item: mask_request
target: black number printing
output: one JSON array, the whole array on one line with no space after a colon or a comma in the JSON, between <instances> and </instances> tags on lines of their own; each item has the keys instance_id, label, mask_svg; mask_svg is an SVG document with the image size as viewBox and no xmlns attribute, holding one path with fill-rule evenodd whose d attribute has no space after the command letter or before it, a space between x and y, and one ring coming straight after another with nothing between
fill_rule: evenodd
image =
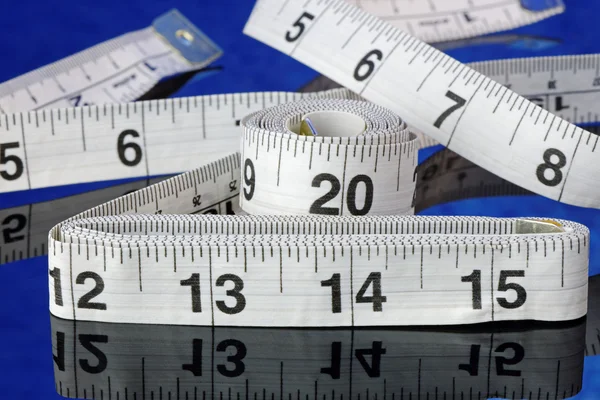
<instances>
[{"instance_id":1,"label":"black number printing","mask_svg":"<svg viewBox=\"0 0 600 400\"><path fill-rule=\"evenodd\" d=\"M323 173L316 175L312 182L311 186L319 188L324 181L331 183L331 190L315 201L311 206L308 212L312 214L329 215L339 215L340 209L336 207L323 207L323 205L337 196L341 189L340 181L334 175L327 173Z\"/></svg>"},{"instance_id":2,"label":"black number printing","mask_svg":"<svg viewBox=\"0 0 600 400\"><path fill-rule=\"evenodd\" d=\"M525 277L525 270L508 270L506 271L501 271L499 285L497 290L505 292L509 290L514 290L517 296L516 300L513 302L508 302L506 298L497 297L497 300L500 306L507 309L513 309L521 307L525 302L527 298L527 294L525 289L520 285L516 283L512 282L507 283L507 279L513 277Z\"/></svg>"},{"instance_id":3,"label":"black number printing","mask_svg":"<svg viewBox=\"0 0 600 400\"><path fill-rule=\"evenodd\" d=\"M79 359L79 364L84 371L94 375L102 372L106 369L108 362L105 353L93 344L93 342L104 343L108 343L108 336L104 335L86 334L81 334L77 336L82 346L96 357L97 362L95 364L91 364L88 359Z\"/></svg>"},{"instance_id":4,"label":"black number printing","mask_svg":"<svg viewBox=\"0 0 600 400\"><path fill-rule=\"evenodd\" d=\"M23 240L25 239L25 235L16 235L20 232L25 228L27 224L27 220L25 216L21 214L11 214L5 218L2 222L3 227L2 232L4 243L11 243ZM10 227L13 221L17 223L14 227Z\"/></svg>"},{"instance_id":5,"label":"black number printing","mask_svg":"<svg viewBox=\"0 0 600 400\"><path fill-rule=\"evenodd\" d=\"M102 277L96 273L91 271L87 271L79 274L76 279L76 284L85 284L86 279L93 279L95 283L94 288L86 294L81 297L78 302L77 307L80 308L103 310L107 309L106 303L91 302L90 300L94 298L103 292L105 286Z\"/></svg>"},{"instance_id":6,"label":"black number printing","mask_svg":"<svg viewBox=\"0 0 600 400\"><path fill-rule=\"evenodd\" d=\"M472 282L472 305L473 309L482 309L481 290L481 270L474 270L470 275L461 277L461 282Z\"/></svg>"},{"instance_id":7,"label":"black number printing","mask_svg":"<svg viewBox=\"0 0 600 400\"><path fill-rule=\"evenodd\" d=\"M496 297L496 300L501 307L508 309L515 309L521 307L526 302L527 294L524 287L514 282L507 282L507 279L513 277L525 277L525 270L505 270L500 272L500 276L497 291L500 292L506 292L510 290L514 290L517 296L516 300L510 303L505 297ZM481 296L481 270L474 270L472 274L460 277L462 282L468 282L472 283L472 303L473 309L482 309Z\"/></svg>"},{"instance_id":8,"label":"black number printing","mask_svg":"<svg viewBox=\"0 0 600 400\"><path fill-rule=\"evenodd\" d=\"M124 165L129 166L135 166L139 164L142 158L142 150L140 146L136 143L132 142L125 143L124 141L127 136L131 136L135 138L140 136L138 132L132 129L128 129L120 133L117 142L117 150L118 156L120 160ZM134 154L133 160L126 158L125 153L127 149L133 150Z\"/></svg>"},{"instance_id":9,"label":"black number printing","mask_svg":"<svg viewBox=\"0 0 600 400\"><path fill-rule=\"evenodd\" d=\"M49 275L53 278L54 284L54 290L55 304L59 306L63 306L62 290L61 279L61 271L59 268L55 267L53 269L49 271Z\"/></svg>"},{"instance_id":10,"label":"black number printing","mask_svg":"<svg viewBox=\"0 0 600 400\"><path fill-rule=\"evenodd\" d=\"M444 95L456 103L442 113L434 123L434 127L440 128L444 121L455 111L462 107L466 104L466 100L455 93L449 90Z\"/></svg>"},{"instance_id":11,"label":"black number printing","mask_svg":"<svg viewBox=\"0 0 600 400\"><path fill-rule=\"evenodd\" d=\"M341 313L341 300L340 277L340 273L334 273L330 279L321 281L321 287L331 287L332 297L331 296L332 308L332 313Z\"/></svg>"},{"instance_id":12,"label":"black number printing","mask_svg":"<svg viewBox=\"0 0 600 400\"><path fill-rule=\"evenodd\" d=\"M350 180L346 197L346 205L351 215L366 215L370 210L373 204L374 186L371 178L366 175L357 175ZM320 188L323 182L329 182L331 185L331 190L316 200L310 207L309 214L332 215L339 215L341 210L337 207L324 207L325 204L336 197L341 192L341 184L339 179L334 175L327 173L320 173L314 177L311 186L316 188ZM356 202L356 193L360 183L365 185L365 198L361 209L358 208Z\"/></svg>"},{"instance_id":13,"label":"black number printing","mask_svg":"<svg viewBox=\"0 0 600 400\"><path fill-rule=\"evenodd\" d=\"M303 19L308 20L305 22L311 21L315 18L313 15L307 12L303 12L300 16L292 25L293 27L298 28L294 36L291 31L287 31L285 37L286 41L291 42L289 43L296 41L304 32L306 27Z\"/></svg>"},{"instance_id":14,"label":"black number printing","mask_svg":"<svg viewBox=\"0 0 600 400\"><path fill-rule=\"evenodd\" d=\"M378 312L382 312L382 303L387 301L387 297L382 295L381 280L381 272L371 272L359 290L355 297L356 303L373 303L373 311ZM342 308L341 303L341 275L338 273L334 273L330 279L321 281L321 287L331 287L331 297L332 313L341 313ZM367 291L372 284L372 296L365 296Z\"/></svg>"},{"instance_id":15,"label":"black number printing","mask_svg":"<svg viewBox=\"0 0 600 400\"><path fill-rule=\"evenodd\" d=\"M223 287L228 280L234 283L234 288L226 290L226 295L235 298L236 302L235 307L230 307L226 305L225 301L219 300L216 303L217 307L223 312L227 314L236 314L241 312L245 308L246 302L245 296L240 292L244 289L244 284L241 278L236 275L232 274L224 274L217 279L216 284L217 287Z\"/></svg>"},{"instance_id":16,"label":"black number printing","mask_svg":"<svg viewBox=\"0 0 600 400\"><path fill-rule=\"evenodd\" d=\"M565 167L567 162L565 154L559 150L554 148L550 148L545 151L543 155L544 163L539 165L536 170L537 177L540 182L547 186L553 187L558 185L562 181L563 177L562 173L561 168ZM553 176L550 180L545 177L545 170L553 170ZM551 156L557 156L558 160L556 163L552 162Z\"/></svg>"},{"instance_id":17,"label":"black number printing","mask_svg":"<svg viewBox=\"0 0 600 400\"><path fill-rule=\"evenodd\" d=\"M386 296L382 296L381 283L381 272L371 272L356 295L356 303L373 303L373 311L380 312L382 311L382 303L386 302L387 300ZM365 296L365 294L371 284L373 285L372 292L372 296Z\"/></svg>"},{"instance_id":18,"label":"black number printing","mask_svg":"<svg viewBox=\"0 0 600 400\"><path fill-rule=\"evenodd\" d=\"M356 215L360 216L365 215L369 212L372 206L373 200L373 193L374 189L373 184L371 178L365 175L358 175L351 179L348 187L347 196L347 207L349 211L352 215ZM358 209L356 205L356 191L359 183L364 183L366 190L365 200L362 208Z\"/></svg>"},{"instance_id":19,"label":"black number printing","mask_svg":"<svg viewBox=\"0 0 600 400\"><path fill-rule=\"evenodd\" d=\"M253 164L250 159L246 159L244 165L244 180L245 184L249 188L244 187L244 196L247 201L251 200L254 194L255 188L255 169ZM250 173L250 176L248 176L248 169Z\"/></svg>"},{"instance_id":20,"label":"black number printing","mask_svg":"<svg viewBox=\"0 0 600 400\"><path fill-rule=\"evenodd\" d=\"M360 60L355 69L353 75L356 80L360 82L365 80L371 76L375 69L375 62L371 59L372 55L377 61L381 61L383 57L383 53L377 49L375 49L370 51ZM366 70L362 68L366 66Z\"/></svg>"},{"instance_id":21,"label":"black number printing","mask_svg":"<svg viewBox=\"0 0 600 400\"><path fill-rule=\"evenodd\" d=\"M191 286L192 310L192 312L196 313L198 312L202 312L201 302L200 279L200 273L192 273L192 275L189 279L180 281L180 286Z\"/></svg>"},{"instance_id":22,"label":"black number printing","mask_svg":"<svg viewBox=\"0 0 600 400\"><path fill-rule=\"evenodd\" d=\"M83 95L79 94L69 98L69 102L70 102L72 106L76 107L83 106L89 106L95 104L92 102L93 103L86 102L88 101L81 102L82 98L82 96Z\"/></svg>"},{"instance_id":23,"label":"black number printing","mask_svg":"<svg viewBox=\"0 0 600 400\"><path fill-rule=\"evenodd\" d=\"M7 154L7 150L12 149L16 149L20 147L20 144L17 142L11 142L7 143L0 143L0 164L4 164L13 163L15 170L12 174L8 173L6 168L0 172L0 176L4 179L10 181L20 178L23 173L24 169L23 161L19 157L15 155Z\"/></svg>"},{"instance_id":24,"label":"black number printing","mask_svg":"<svg viewBox=\"0 0 600 400\"><path fill-rule=\"evenodd\" d=\"M196 195L198 196L194 196L192 200L193 206L193 207L197 207L201 205L201 195Z\"/></svg>"}]
</instances>

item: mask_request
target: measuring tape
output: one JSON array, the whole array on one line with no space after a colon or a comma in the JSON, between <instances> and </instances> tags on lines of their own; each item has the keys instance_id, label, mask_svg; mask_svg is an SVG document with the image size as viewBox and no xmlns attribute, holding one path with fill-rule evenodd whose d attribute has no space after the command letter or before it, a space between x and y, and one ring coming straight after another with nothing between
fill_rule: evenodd
<instances>
[{"instance_id":1,"label":"measuring tape","mask_svg":"<svg viewBox=\"0 0 600 400\"><path fill-rule=\"evenodd\" d=\"M390 25L339 0L329 0L304 4L274 0L264 0L257 3L245 28L246 33L292 56L367 99L396 111L412 126L489 171L536 193L570 204L588 207L600 207L597 195L589 187L595 187L596 177L593 171L596 137L533 104L512 91ZM310 26L299 34L294 24L301 15L312 15ZM295 33L291 41L285 37ZM356 18L346 18L352 13Z\"/></svg>"},{"instance_id":2,"label":"measuring tape","mask_svg":"<svg viewBox=\"0 0 600 400\"><path fill-rule=\"evenodd\" d=\"M151 27L129 33L97 45L59 61L0 84L0 114L42 109L68 107L133 101L146 93L162 79L170 76L204 68L222 55L222 50L180 13L175 9L155 19Z\"/></svg>"},{"instance_id":3,"label":"measuring tape","mask_svg":"<svg viewBox=\"0 0 600 400\"><path fill-rule=\"evenodd\" d=\"M521 0L462 0L449 2L442 0L431 0L424 2L416 2L409 0L380 1L376 0L351 0L347 3L354 5L386 22L427 42L439 42L477 36L500 31L513 29L520 26L531 24L563 12L565 7L560 0L541 1ZM356 20L360 18L357 14L349 13L347 18ZM298 27L303 23L299 20Z\"/></svg>"},{"instance_id":4,"label":"measuring tape","mask_svg":"<svg viewBox=\"0 0 600 400\"><path fill-rule=\"evenodd\" d=\"M207 162L228 155L238 144L240 120L249 113L271 106L300 99L301 95L295 93L270 92L204 96L166 100L65 109L45 110L31 113L7 115L0 123L1 145L4 158L0 163L4 173L0 178L0 192L6 192L66 184L144 176L180 173L198 166L196 156ZM599 95L593 77L600 66L600 55L532 58L471 64L474 68L494 77L521 94L537 102L555 115L580 123L591 123L599 120L594 108ZM321 77L302 88L303 96L348 99L360 99L358 95L344 89L328 92L324 90L340 85L326 78ZM434 145L438 141L419 133L422 148ZM56 149L61 158L48 156L48 149ZM597 139L596 135L588 137L592 151ZM552 168L548 167L542 175L551 180ZM66 153L62 150L65 142L70 143L70 151ZM546 89L551 86L559 89Z\"/></svg>"},{"instance_id":5,"label":"measuring tape","mask_svg":"<svg viewBox=\"0 0 600 400\"><path fill-rule=\"evenodd\" d=\"M49 251L51 313L69 319L115 322L252 326L345 326L457 324L516 319L564 320L582 317L586 312L589 231L581 225L562 220L554 224L536 220L440 217L436 218L389 215L377 217L376 213L411 212L414 183L416 137L405 129L403 122L385 109L369 103L352 100L311 99L261 110L243 119L242 152L206 166L102 205L52 229ZM268 215L224 216L147 215L153 214L236 213L238 190L243 211ZM296 135L302 116L310 116L320 137ZM340 137L332 136L331 131L345 134ZM131 304L144 304L143 310Z\"/></svg>"}]
</instances>

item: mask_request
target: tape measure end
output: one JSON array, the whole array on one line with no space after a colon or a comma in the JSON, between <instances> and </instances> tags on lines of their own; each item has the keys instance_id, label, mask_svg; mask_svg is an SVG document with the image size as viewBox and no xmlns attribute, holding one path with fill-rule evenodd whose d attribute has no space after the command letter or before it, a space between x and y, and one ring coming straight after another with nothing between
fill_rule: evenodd
<instances>
[{"instance_id":1,"label":"tape measure end","mask_svg":"<svg viewBox=\"0 0 600 400\"><path fill-rule=\"evenodd\" d=\"M516 225L515 234L537 234L558 233L562 233L567 232L565 228L562 224L557 221L548 219L520 219L516 221Z\"/></svg>"},{"instance_id":2,"label":"tape measure end","mask_svg":"<svg viewBox=\"0 0 600 400\"><path fill-rule=\"evenodd\" d=\"M154 20L152 25L155 31L161 36L190 63L197 64L201 67L209 64L221 56L223 53L222 49L197 27L175 8L158 17Z\"/></svg>"}]
</instances>

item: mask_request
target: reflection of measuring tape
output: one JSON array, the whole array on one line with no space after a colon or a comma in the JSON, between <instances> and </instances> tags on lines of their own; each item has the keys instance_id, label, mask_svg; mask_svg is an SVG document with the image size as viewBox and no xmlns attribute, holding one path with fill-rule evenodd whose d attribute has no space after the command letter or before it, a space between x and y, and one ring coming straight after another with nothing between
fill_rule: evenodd
<instances>
[{"instance_id":1,"label":"reflection of measuring tape","mask_svg":"<svg viewBox=\"0 0 600 400\"><path fill-rule=\"evenodd\" d=\"M145 93L163 78L188 71L199 70L221 56L221 50L207 37L175 9L156 19L151 27L123 35L85 50L74 55L11 80L0 85L0 114L20 111L133 101Z\"/></svg>"},{"instance_id":2,"label":"reflection of measuring tape","mask_svg":"<svg viewBox=\"0 0 600 400\"><path fill-rule=\"evenodd\" d=\"M209 328L163 325L110 324L94 322L74 322L51 317L56 390L65 397L102 398L173 399L349 399L363 398L398 399L459 399L499 397L514 399L563 399L577 394L581 389L583 370L585 321L580 319L566 324L506 324L498 326L485 325L469 329L387 329L325 330L295 329Z\"/></svg>"},{"instance_id":3,"label":"reflection of measuring tape","mask_svg":"<svg viewBox=\"0 0 600 400\"><path fill-rule=\"evenodd\" d=\"M416 2L409 0L392 0L388 1L370 0L351 0L347 3L352 4L406 32L428 42L437 42L481 35L494 32L511 29L536 22L562 12L564 8L561 0L542 1L520 0L462 0L449 2L445 0L431 0L424 2ZM360 15L349 13L347 18L357 20L361 19Z\"/></svg>"},{"instance_id":4,"label":"reflection of measuring tape","mask_svg":"<svg viewBox=\"0 0 600 400\"><path fill-rule=\"evenodd\" d=\"M397 111L405 117L408 123L475 163L516 184L548 197L579 206L600 207L599 197L589 188L597 186L594 164L595 138L590 134L543 110L506 88L403 32L338 0L307 4L306 9L302 4L275 0L258 1L244 32L291 55L368 99ZM293 23L306 14L312 17L300 34ZM360 16L354 19L344 18L351 13ZM293 40L288 40L289 32L295 32Z\"/></svg>"}]
</instances>

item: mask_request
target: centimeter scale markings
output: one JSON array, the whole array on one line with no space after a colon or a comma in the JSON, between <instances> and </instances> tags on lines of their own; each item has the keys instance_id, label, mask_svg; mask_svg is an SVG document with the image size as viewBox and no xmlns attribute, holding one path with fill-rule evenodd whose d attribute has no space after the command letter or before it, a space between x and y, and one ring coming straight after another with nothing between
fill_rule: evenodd
<instances>
[{"instance_id":1,"label":"centimeter scale markings","mask_svg":"<svg viewBox=\"0 0 600 400\"><path fill-rule=\"evenodd\" d=\"M175 9L155 19L152 27L130 33L100 44L57 62L8 81L0 85L0 113L83 105L133 101L164 77L195 69L199 69L213 61L221 55L221 50ZM364 1L360 3L369 10L394 19L425 40L446 41L469 37L529 24L562 12L564 8L560 2L545 3L541 10L530 9L526 1L508 0L491 2L484 0L461 0L448 7L445 2L430 0L425 9L412 3L410 7L399 7L395 3Z\"/></svg>"},{"instance_id":2,"label":"centimeter scale markings","mask_svg":"<svg viewBox=\"0 0 600 400\"><path fill-rule=\"evenodd\" d=\"M0 114L42 109L133 101L145 93L163 78L188 71L199 70L220 57L222 52L214 43L180 13L175 9L158 17L151 27L126 34L82 51L74 55L0 84Z\"/></svg>"},{"instance_id":3,"label":"centimeter scale markings","mask_svg":"<svg viewBox=\"0 0 600 400\"><path fill-rule=\"evenodd\" d=\"M355 5L389 23L429 43L445 41L477 36L499 31L508 30L521 26L530 24L555 15L564 11L564 7L561 1L495 0L459 0L455 1L439 0L432 0L417 2L410 0L351 0L347 2ZM350 15L349 18L356 18L356 15Z\"/></svg>"},{"instance_id":4,"label":"centimeter scale markings","mask_svg":"<svg viewBox=\"0 0 600 400\"><path fill-rule=\"evenodd\" d=\"M559 116L576 123L598 122L598 116L593 108L598 91L593 89L598 80L596 71L600 68L600 55L586 55L502 60L470 64L472 67L512 88L530 99L536 100L544 107ZM76 206L73 199L58 200L54 203L34 204L0 211L0 223L3 231L0 237L0 264L46 253L46 233L56 223L101 202L108 201L122 192L102 196L95 192L92 196L100 196L99 200L81 199L81 207ZM436 204L464 198L497 195L510 195L531 194L531 192L513 184L481 168L452 152L453 156L448 161L440 184L425 181L435 179L438 183L439 168L429 165L435 161L429 158L428 165L419 167L415 212ZM238 113L226 109L233 103L227 98L214 101L219 109L225 109L221 118L230 118L226 128L219 127L221 137L231 136L237 138L240 131L233 127L239 124L238 114L280 102L283 94L260 94L259 97L267 96L267 100L254 101L256 106L247 107L248 101L240 97L240 103L247 106L237 106ZM174 121L181 120L178 115L199 102L197 98L181 100L165 100L163 115L174 115ZM302 88L301 92L314 92L340 88L340 85L321 75ZM49 208L67 209L58 205L64 202L73 205L75 212L60 218L50 218ZM153 113L145 112L141 117L143 126L156 126L154 119L159 117L162 108L154 106ZM115 130L120 133L132 127L128 120L116 118L114 122ZM6 159L12 154L6 149L5 154L5 164L10 169L10 159ZM450 172L460 165L469 166L456 171L454 179ZM425 145L431 145L436 142L425 136ZM110 108L107 114L119 114L119 110ZM92 118L84 122L92 125L97 121ZM127 145L122 143L123 156L127 150ZM598 135L592 126L585 128ZM165 135L174 135L173 131L164 131ZM211 111L213 102L209 98L208 103ZM118 139L114 147L119 151ZM223 142L223 148L228 147L228 143ZM278 100L272 101L273 95ZM55 113L63 115L60 110ZM175 102L180 102L178 108ZM566 92L557 88L564 88Z\"/></svg>"},{"instance_id":5,"label":"centimeter scale markings","mask_svg":"<svg viewBox=\"0 0 600 400\"><path fill-rule=\"evenodd\" d=\"M588 207L600 207L598 196L590 190L597 178L593 171L597 137L559 118L508 89L411 36L378 19L339 0L310 1L304 4L273 0L262 0L257 3L245 28L246 33L290 55L375 103L386 106L402 115L411 126L432 137L476 164L512 182L540 194L570 204Z\"/></svg>"},{"instance_id":6,"label":"centimeter scale markings","mask_svg":"<svg viewBox=\"0 0 600 400\"><path fill-rule=\"evenodd\" d=\"M136 103L40 111L36 113L12 114L0 119L0 192L5 192L58 185L150 175L178 173L198 166L192 161L197 155L207 162L229 153L238 142L240 120L249 113L269 106L299 99L300 95L289 93L247 93L239 94L207 96ZM472 66L539 104L551 112L574 123L592 123L598 121L598 115L593 106L600 95L598 91L600 55L504 60L472 64ZM307 93L303 96L324 97L358 98L355 94L341 91L327 93ZM552 184L563 175L564 167L559 169L560 174L553 178L551 164L542 175L543 182ZM325 83L317 81L302 90L322 89ZM585 140L593 150L599 137L595 136ZM437 143L425 135L422 145L427 146ZM52 148L61 153L60 159L52 155ZM176 154L167 163L164 158ZM67 142L70 150L64 151Z\"/></svg>"},{"instance_id":7,"label":"centimeter scale markings","mask_svg":"<svg viewBox=\"0 0 600 400\"><path fill-rule=\"evenodd\" d=\"M52 342L56 389L62 396L92 399L224 399L334 400L371 399L483 399L491 396L514 399L561 399L573 396L581 391L586 323L584 319L558 324L507 324L438 329L319 329L215 328L163 325L113 324L64 320L52 316Z\"/></svg>"},{"instance_id":8,"label":"centimeter scale markings","mask_svg":"<svg viewBox=\"0 0 600 400\"><path fill-rule=\"evenodd\" d=\"M232 167L239 167L239 155L233 155L218 162L138 191L86 212L52 229L49 256L51 313L69 319L123 322L253 326L339 326L373 324L452 323L458 319L463 323L520 318L525 315L534 319L569 319L581 316L586 304L588 239L575 225L573 233L554 235L510 235L519 230L518 220L439 217L434 218L391 216L361 220L329 220L327 216L248 216L229 219L225 216L206 215L199 219L184 215L165 216L137 215L145 213L186 214L221 203L220 213L237 213L237 202L224 204L235 196L234 189L248 193L261 191L261 176L251 176L251 168L245 164L241 180ZM505 236L506 244L496 245L482 241L487 233ZM435 310L443 304L456 306L456 313L438 314ZM416 304L429 304L430 312L424 314ZM160 234L170 234L173 241L163 242ZM322 196L322 190L314 188L315 201ZM291 319L290 308L303 315ZM142 311L132 304L146 304ZM330 233L332 242L322 241Z\"/></svg>"},{"instance_id":9,"label":"centimeter scale markings","mask_svg":"<svg viewBox=\"0 0 600 400\"><path fill-rule=\"evenodd\" d=\"M270 106L307 97L332 97L349 98L357 96L343 90L336 90L331 92L311 94L276 92L213 95L162 100L153 100L125 104L59 109L8 115L0 119L0 164L4 168L0 172L0 191L4 192L93 181L178 173L198 166L198 158L205 162L216 160L234 151L233 143L239 143L239 120L249 113Z\"/></svg>"}]
</instances>

